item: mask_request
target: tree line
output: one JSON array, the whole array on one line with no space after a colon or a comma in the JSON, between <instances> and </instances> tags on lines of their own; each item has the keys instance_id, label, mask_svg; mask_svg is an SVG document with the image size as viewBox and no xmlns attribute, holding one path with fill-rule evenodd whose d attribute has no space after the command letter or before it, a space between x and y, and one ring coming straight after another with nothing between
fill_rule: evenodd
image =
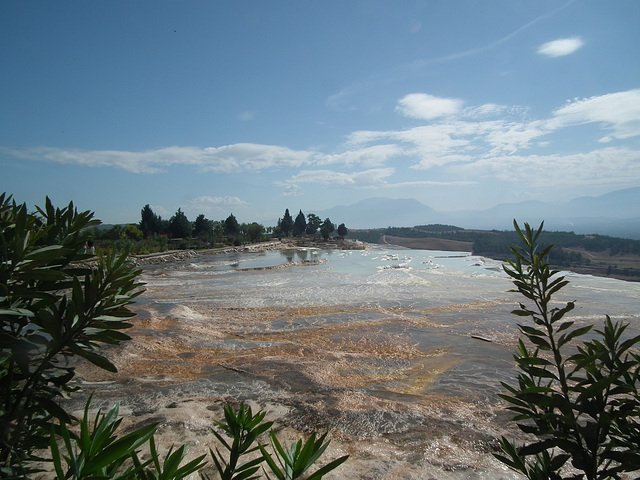
<instances>
[{"instance_id":1,"label":"tree line","mask_svg":"<svg viewBox=\"0 0 640 480\"><path fill-rule=\"evenodd\" d=\"M200 214L192 222L180 208L169 219L165 219L153 211L148 203L142 208L140 222L136 224L115 225L107 229L93 229L93 236L102 246L115 248L120 251L126 250L132 253L150 253L169 249L206 248L217 246L238 245L245 243L255 243L283 237L312 237L327 240L336 231L338 238L346 238L348 230L344 223L337 226L328 218L323 220L313 212L306 215L300 210L294 220L287 207L282 218L279 218L275 227L266 227L258 222L240 223L232 212L225 220L215 220L207 219L204 214Z\"/></svg>"},{"instance_id":2,"label":"tree line","mask_svg":"<svg viewBox=\"0 0 640 480\"><path fill-rule=\"evenodd\" d=\"M219 221L207 219L204 214L199 214L193 222L189 220L184 212L179 208L175 214L167 220L162 219L159 215L155 214L147 203L141 211L141 220L138 226L142 238L147 239L164 235L172 239L180 239L195 238L211 243L244 242L242 241L255 242L263 240L267 230L264 226L256 222L248 223L239 223L232 213L224 220Z\"/></svg>"},{"instance_id":3,"label":"tree line","mask_svg":"<svg viewBox=\"0 0 640 480\"><path fill-rule=\"evenodd\" d=\"M283 217L278 219L274 232L277 235L281 235L286 237L291 236L301 236L306 235L315 236L319 232L323 239L327 240L332 233L337 230L338 237L344 238L348 235L348 230L343 222L337 228L328 217L323 221L315 214L311 213L306 216L301 209L294 220L287 208Z\"/></svg>"}]
</instances>

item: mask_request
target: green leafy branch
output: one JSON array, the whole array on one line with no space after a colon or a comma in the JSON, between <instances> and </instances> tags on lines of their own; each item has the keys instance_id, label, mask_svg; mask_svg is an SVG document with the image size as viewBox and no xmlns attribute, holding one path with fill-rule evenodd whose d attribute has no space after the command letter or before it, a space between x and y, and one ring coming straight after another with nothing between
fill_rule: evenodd
<instances>
[{"instance_id":1,"label":"green leafy branch","mask_svg":"<svg viewBox=\"0 0 640 480\"><path fill-rule=\"evenodd\" d=\"M71 203L63 209L55 209L47 197L45 208L29 213L25 204L19 205L3 193L0 197L0 469L5 476L22 476L34 450L46 448L49 442L49 431L55 420L68 424L72 419L54 400L63 394L74 390L70 383L76 372L69 362L72 357L81 357L101 368L115 372L115 366L100 353L100 344L115 344L131 338L121 331L132 326L128 321L135 315L127 308L142 291L137 278L140 272L127 261L126 255L109 254L98 257L96 268L83 267L78 262L87 258L82 252L87 228L99 224L90 211L78 212Z\"/></svg>"},{"instance_id":2,"label":"green leafy branch","mask_svg":"<svg viewBox=\"0 0 640 480\"><path fill-rule=\"evenodd\" d=\"M640 429L640 405L638 393L640 357L631 350L640 340L640 336L623 339L627 324L615 323L607 316L602 329L593 331L597 337L575 343L593 330L593 326L574 327L574 321L564 321L564 316L574 309L574 301L557 306L552 297L569 283L558 271L551 269L548 256L553 244L538 251L538 240L544 225L535 230L526 223L523 231L515 221L516 231L525 246L512 246L513 259L508 259L504 270L511 277L516 288L532 305L521 304L512 313L519 317L528 318L532 323L517 325L529 345L520 339L514 359L520 372L515 385L501 383L508 393L499 395L510 404L508 408L516 414L513 419L521 430L537 439L518 447L505 438L500 441L503 453L495 456L510 467L532 479L618 479L621 473L640 469L639 433ZM566 473L568 460L576 473Z\"/></svg>"},{"instance_id":3,"label":"green leafy branch","mask_svg":"<svg viewBox=\"0 0 640 480\"><path fill-rule=\"evenodd\" d=\"M305 474L319 459L331 442L325 441L327 433L316 439L315 432L304 443L301 439L288 448L284 448L278 440L274 432L269 432L274 452L270 455L265 446L258 442L258 437L267 431L273 422L264 422L265 412L254 413L242 403L237 413L228 404L224 409L226 423L215 422L233 440L230 444L222 435L214 430L213 433L227 451L227 458L218 450L210 452L221 480L251 480L260 478L257 474L261 465L264 461L278 480L320 480L347 460L348 455L339 458L323 466L311 474ZM267 472L263 467L265 475L270 478ZM260 455L254 455L259 449ZM241 461L241 457L249 459Z\"/></svg>"},{"instance_id":4,"label":"green leafy branch","mask_svg":"<svg viewBox=\"0 0 640 480\"><path fill-rule=\"evenodd\" d=\"M188 448L185 444L176 450L170 449L162 461L153 439L158 425L153 424L142 427L122 436L116 432L122 420L118 416L119 406L115 405L105 414L97 413L92 424L89 418L89 402L87 402L79 428L79 434L72 433L64 423L57 429L52 429L50 449L57 479L64 480L114 479L123 480L178 480L200 470L205 464L203 455L183 464ZM150 449L149 453L150 459L145 462L140 461L138 449L147 443ZM60 450L55 433L61 437L64 450Z\"/></svg>"}]
</instances>

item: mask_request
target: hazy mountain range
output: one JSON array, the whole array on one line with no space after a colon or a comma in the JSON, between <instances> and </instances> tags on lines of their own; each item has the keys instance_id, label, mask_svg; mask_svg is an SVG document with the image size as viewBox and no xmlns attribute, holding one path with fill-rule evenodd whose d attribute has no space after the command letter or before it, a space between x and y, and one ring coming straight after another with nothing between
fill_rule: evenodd
<instances>
[{"instance_id":1,"label":"hazy mountain range","mask_svg":"<svg viewBox=\"0 0 640 480\"><path fill-rule=\"evenodd\" d=\"M322 218L329 218L336 223L344 223L348 228L357 229L384 228L389 226L402 227L430 224L448 224L470 229L485 229L512 230L514 217L520 224L527 222L536 226L544 220L546 230L569 231L585 234L601 234L629 238L640 239L640 187L615 191L598 197L585 196L563 203L552 203L536 201L503 204L484 210L445 212L436 210L413 199L394 199L379 197L363 200L351 205L337 206L316 214Z\"/></svg>"}]
</instances>

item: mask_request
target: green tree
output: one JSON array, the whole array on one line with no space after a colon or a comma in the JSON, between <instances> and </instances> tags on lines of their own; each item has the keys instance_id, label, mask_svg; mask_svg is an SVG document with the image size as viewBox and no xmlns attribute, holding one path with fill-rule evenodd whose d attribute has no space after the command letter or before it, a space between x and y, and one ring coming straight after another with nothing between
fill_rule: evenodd
<instances>
[{"instance_id":1,"label":"green tree","mask_svg":"<svg viewBox=\"0 0 640 480\"><path fill-rule=\"evenodd\" d=\"M210 238L213 233L213 226L211 221L205 218L204 214L199 214L194 223L193 236L203 238Z\"/></svg>"},{"instance_id":2,"label":"green tree","mask_svg":"<svg viewBox=\"0 0 640 480\"><path fill-rule=\"evenodd\" d=\"M220 242L222 239L224 235L225 222L223 221L217 220L213 220L211 221L212 225L213 239L214 243L216 241Z\"/></svg>"},{"instance_id":3,"label":"green tree","mask_svg":"<svg viewBox=\"0 0 640 480\"><path fill-rule=\"evenodd\" d=\"M307 223L305 217L305 216L301 210L300 210L298 215L296 217L293 226L293 234L294 236L298 236L304 233L306 229Z\"/></svg>"},{"instance_id":4,"label":"green tree","mask_svg":"<svg viewBox=\"0 0 640 480\"><path fill-rule=\"evenodd\" d=\"M75 374L75 368L68 363L70 358L78 356L103 369L115 372L115 367L99 350L100 344L116 344L130 338L121 331L132 326L127 320L135 316L127 307L141 291L136 279L140 272L128 263L125 255L99 255L95 268L81 268L76 262L87 258L82 252L88 228L100 224L89 211L79 213L71 203L63 209L54 208L48 197L44 208L37 207L36 213L29 213L25 204L19 206L3 193L0 198L0 472L3 477L25 477L34 451L48 446L54 422L69 423L72 419L54 400L65 392L71 391L69 384Z\"/></svg>"},{"instance_id":5,"label":"green tree","mask_svg":"<svg viewBox=\"0 0 640 480\"><path fill-rule=\"evenodd\" d=\"M122 238L125 234L124 226L120 225L114 225L114 226L107 230L102 236L107 239L118 240Z\"/></svg>"},{"instance_id":6,"label":"green tree","mask_svg":"<svg viewBox=\"0 0 640 480\"><path fill-rule=\"evenodd\" d=\"M321 234L324 240L327 240L332 232L336 229L334 225L329 218L326 218L320 228Z\"/></svg>"},{"instance_id":7,"label":"green tree","mask_svg":"<svg viewBox=\"0 0 640 480\"><path fill-rule=\"evenodd\" d=\"M136 241L142 240L143 236L143 232L136 225L132 224L125 225L123 234L125 238Z\"/></svg>"},{"instance_id":8,"label":"green tree","mask_svg":"<svg viewBox=\"0 0 640 480\"><path fill-rule=\"evenodd\" d=\"M139 225L140 230L142 231L145 238L149 238L156 234L160 233L161 222L161 218L154 213L148 204L143 207L141 211L141 221Z\"/></svg>"},{"instance_id":9,"label":"green tree","mask_svg":"<svg viewBox=\"0 0 640 480\"><path fill-rule=\"evenodd\" d=\"M169 223L169 231L170 235L174 238L187 238L191 237L192 229L191 223L183 212L179 208L177 212L170 218Z\"/></svg>"},{"instance_id":10,"label":"green tree","mask_svg":"<svg viewBox=\"0 0 640 480\"><path fill-rule=\"evenodd\" d=\"M279 225L283 235L288 237L291 233L293 228L293 220L290 214L288 209L286 209L285 212L284 216L281 221Z\"/></svg>"},{"instance_id":11,"label":"green tree","mask_svg":"<svg viewBox=\"0 0 640 480\"><path fill-rule=\"evenodd\" d=\"M240 232L240 226L236 218L232 213L227 218L224 223L224 234L231 236L237 236Z\"/></svg>"},{"instance_id":12,"label":"green tree","mask_svg":"<svg viewBox=\"0 0 640 480\"><path fill-rule=\"evenodd\" d=\"M340 238L345 239L348 234L348 230L344 223L343 223L338 226L337 232L340 237Z\"/></svg>"},{"instance_id":13,"label":"green tree","mask_svg":"<svg viewBox=\"0 0 640 480\"><path fill-rule=\"evenodd\" d=\"M314 214L311 213L307 215L307 222L306 233L310 235L315 235L321 226L322 222L321 218Z\"/></svg>"},{"instance_id":14,"label":"green tree","mask_svg":"<svg viewBox=\"0 0 640 480\"><path fill-rule=\"evenodd\" d=\"M501 441L503 454L495 456L507 465L530 479L583 479L592 480L621 479L620 473L640 470L640 357L633 347L640 342L640 336L622 339L627 325L612 322L607 316L602 328L582 343L575 342L591 331L592 325L574 327L574 322L565 320L565 316L574 309L574 301L559 305L552 297L569 283L559 272L551 269L548 257L553 245L540 250L537 244L543 225L536 232L527 223L523 232L515 221L516 233L525 245L511 247L513 257L503 269L512 277L516 290L526 298L529 305L522 303L513 313L519 317L529 319L531 323L518 325L529 345L520 340L515 360L520 371L516 385L501 383L508 393L500 396L509 403L521 430L537 439L519 447L504 437ZM572 467L580 473L569 473L564 466L570 461Z\"/></svg>"},{"instance_id":15,"label":"green tree","mask_svg":"<svg viewBox=\"0 0 640 480\"><path fill-rule=\"evenodd\" d=\"M265 232L264 226L255 222L253 222L247 226L246 231L249 241L254 242L254 243L260 241Z\"/></svg>"}]
</instances>

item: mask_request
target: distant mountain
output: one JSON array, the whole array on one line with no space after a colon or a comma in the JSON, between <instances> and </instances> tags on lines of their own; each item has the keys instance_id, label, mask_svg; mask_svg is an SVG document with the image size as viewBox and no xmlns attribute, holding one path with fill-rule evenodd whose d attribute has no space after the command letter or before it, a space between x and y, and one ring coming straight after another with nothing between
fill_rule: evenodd
<instances>
[{"instance_id":1,"label":"distant mountain","mask_svg":"<svg viewBox=\"0 0 640 480\"><path fill-rule=\"evenodd\" d=\"M393 199L381 197L376 197L363 200L348 206L337 206L317 214L322 218L328 218L337 223L344 223L349 228L384 228L390 226L412 226L427 223L437 223L433 220L438 214L435 210L414 199Z\"/></svg>"},{"instance_id":2,"label":"distant mountain","mask_svg":"<svg viewBox=\"0 0 640 480\"><path fill-rule=\"evenodd\" d=\"M587 234L592 233L640 239L640 187L616 191L596 197L580 197L565 203L558 203L531 201L517 203L501 204L486 210L443 212L437 211L413 199L370 198L347 206L338 206L317 214L322 218L330 218L337 223L345 223L347 227L355 229L382 228L389 226L404 227L437 223L454 225L469 229L512 229L513 219L535 225L544 220L546 229Z\"/></svg>"},{"instance_id":3,"label":"distant mountain","mask_svg":"<svg viewBox=\"0 0 640 480\"><path fill-rule=\"evenodd\" d=\"M576 216L602 217L613 218L636 218L640 217L640 187L615 191L596 197L581 197L573 200L565 204L565 214L572 214Z\"/></svg>"}]
</instances>

